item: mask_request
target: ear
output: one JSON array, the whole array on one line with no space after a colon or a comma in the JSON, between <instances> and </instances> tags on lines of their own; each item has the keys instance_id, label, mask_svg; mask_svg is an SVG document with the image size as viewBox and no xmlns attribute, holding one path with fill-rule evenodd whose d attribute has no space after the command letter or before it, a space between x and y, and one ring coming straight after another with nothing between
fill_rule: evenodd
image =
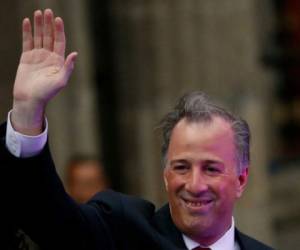
<instances>
[{"instance_id":1,"label":"ear","mask_svg":"<svg viewBox=\"0 0 300 250\"><path fill-rule=\"evenodd\" d=\"M165 167L163 174L164 182L166 190L167 192L168 190L168 184L167 175L166 177L167 173L168 170L166 168L168 167Z\"/></svg>"},{"instance_id":2,"label":"ear","mask_svg":"<svg viewBox=\"0 0 300 250\"><path fill-rule=\"evenodd\" d=\"M237 182L238 182L237 187L236 197L239 198L241 197L243 192L245 189L246 185L248 181L248 176L249 170L248 166L246 167L245 167L243 171L239 174Z\"/></svg>"}]
</instances>

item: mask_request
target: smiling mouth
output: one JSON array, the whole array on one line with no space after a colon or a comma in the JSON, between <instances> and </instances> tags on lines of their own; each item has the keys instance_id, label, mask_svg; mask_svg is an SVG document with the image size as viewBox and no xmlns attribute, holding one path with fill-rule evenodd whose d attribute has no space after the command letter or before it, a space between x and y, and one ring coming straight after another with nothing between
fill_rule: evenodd
<instances>
[{"instance_id":1,"label":"smiling mouth","mask_svg":"<svg viewBox=\"0 0 300 250\"><path fill-rule=\"evenodd\" d=\"M187 205L194 207L200 207L208 204L212 201L210 200L206 200L208 201L199 201L195 202L191 201L185 201Z\"/></svg>"},{"instance_id":2,"label":"smiling mouth","mask_svg":"<svg viewBox=\"0 0 300 250\"><path fill-rule=\"evenodd\" d=\"M213 203L213 200L208 200L194 201L183 199L182 199L186 207L190 210L194 212L204 212L208 211L211 207Z\"/></svg>"}]
</instances>

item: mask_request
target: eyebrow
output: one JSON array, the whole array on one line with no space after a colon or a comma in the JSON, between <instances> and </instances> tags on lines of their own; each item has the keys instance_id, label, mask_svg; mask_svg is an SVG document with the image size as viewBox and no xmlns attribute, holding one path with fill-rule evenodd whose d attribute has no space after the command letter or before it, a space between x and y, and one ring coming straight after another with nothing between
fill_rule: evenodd
<instances>
[{"instance_id":1,"label":"eyebrow","mask_svg":"<svg viewBox=\"0 0 300 250\"><path fill-rule=\"evenodd\" d=\"M170 165L174 164L175 163L188 163L188 161L183 159L175 159L170 161Z\"/></svg>"},{"instance_id":2,"label":"eyebrow","mask_svg":"<svg viewBox=\"0 0 300 250\"><path fill-rule=\"evenodd\" d=\"M223 165L223 161L222 161L218 159L213 159L215 160L200 160L201 164L217 164L221 165L219 164ZM176 163L183 163L181 164L191 163L187 160L183 159L175 159L170 161L170 165L172 165Z\"/></svg>"},{"instance_id":3,"label":"eyebrow","mask_svg":"<svg viewBox=\"0 0 300 250\"><path fill-rule=\"evenodd\" d=\"M211 164L222 163L220 164L224 163L220 160L204 160L203 163L207 164Z\"/></svg>"}]
</instances>

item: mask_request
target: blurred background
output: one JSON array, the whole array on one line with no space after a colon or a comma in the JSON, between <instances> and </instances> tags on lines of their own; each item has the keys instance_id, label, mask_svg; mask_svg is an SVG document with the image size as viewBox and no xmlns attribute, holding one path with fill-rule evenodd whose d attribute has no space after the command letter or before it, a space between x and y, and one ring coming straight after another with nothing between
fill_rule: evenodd
<instances>
[{"instance_id":1,"label":"blurred background","mask_svg":"<svg viewBox=\"0 0 300 250\"><path fill-rule=\"evenodd\" d=\"M300 1L293 0L129 0L25 0L1 1L0 18L1 39L0 44L0 119L4 121L12 104L12 87L21 49L21 22L24 16L31 16L34 9L52 8L56 14L64 18L69 52L75 50L80 53L69 86L48 106L47 115L50 125L50 142L60 176L65 180L66 165L71 156L78 154L93 155L100 158L110 181L110 186L116 190L140 196L150 200L159 206L166 202L162 178L162 167L160 155L160 132L155 129L162 116L171 108L178 97L191 90L203 90L249 121L252 132L252 159L248 189L236 208L236 223L241 230L279 249L293 249L300 244L300 117Z\"/></svg>"}]
</instances>

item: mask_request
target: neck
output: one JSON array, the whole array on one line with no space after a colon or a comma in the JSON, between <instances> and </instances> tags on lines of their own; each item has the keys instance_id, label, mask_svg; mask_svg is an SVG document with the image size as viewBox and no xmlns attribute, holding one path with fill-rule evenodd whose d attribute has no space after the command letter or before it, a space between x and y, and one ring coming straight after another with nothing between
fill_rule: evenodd
<instances>
[{"instance_id":1,"label":"neck","mask_svg":"<svg viewBox=\"0 0 300 250\"><path fill-rule=\"evenodd\" d=\"M198 236L197 234L193 235L189 234L183 235L184 237L185 244L191 246L197 245L197 243L204 247L212 246L220 240L223 239L227 242L231 242L231 238L234 242L234 231L235 223L234 225L234 220L232 217L231 223L227 224L227 227L223 227L223 230L219 230L217 233L215 229L211 234L208 233L207 232L205 236L202 231L202 233L198 232ZM226 235L226 240L225 238Z\"/></svg>"}]
</instances>

